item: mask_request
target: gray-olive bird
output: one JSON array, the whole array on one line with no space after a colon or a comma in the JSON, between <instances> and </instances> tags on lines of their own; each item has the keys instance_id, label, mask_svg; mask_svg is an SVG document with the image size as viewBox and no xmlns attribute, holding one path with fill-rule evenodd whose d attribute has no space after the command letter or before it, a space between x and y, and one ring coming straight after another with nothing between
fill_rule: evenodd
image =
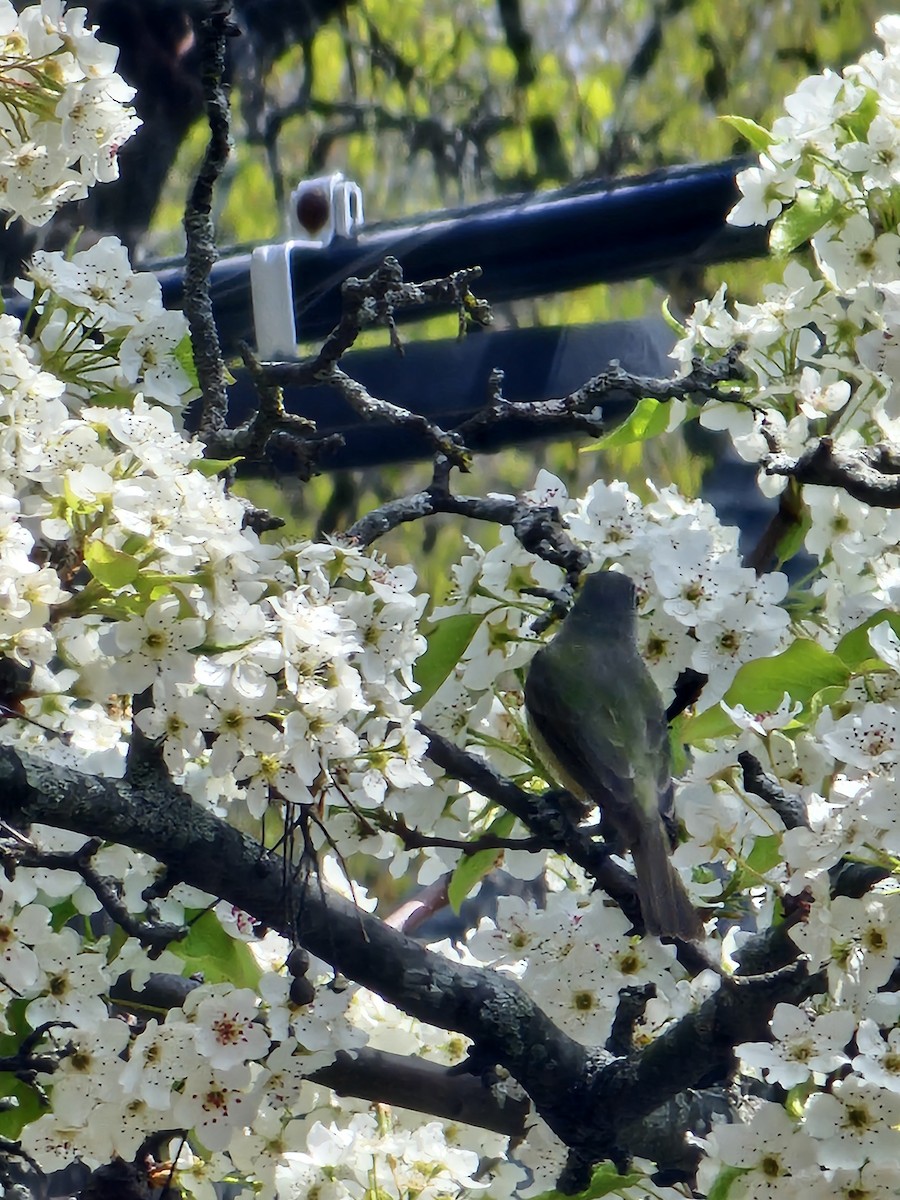
<instances>
[{"instance_id":1,"label":"gray-olive bird","mask_svg":"<svg viewBox=\"0 0 900 1200\"><path fill-rule=\"evenodd\" d=\"M675 830L668 730L662 699L636 645L636 590L627 575L601 570L586 577L573 606L551 641L534 655L526 678L525 703L530 733L537 753L559 782L578 799L601 807L603 833L614 852L632 851L640 903L647 931L693 941L704 937L701 922L669 857L674 842Z\"/></svg>"}]
</instances>

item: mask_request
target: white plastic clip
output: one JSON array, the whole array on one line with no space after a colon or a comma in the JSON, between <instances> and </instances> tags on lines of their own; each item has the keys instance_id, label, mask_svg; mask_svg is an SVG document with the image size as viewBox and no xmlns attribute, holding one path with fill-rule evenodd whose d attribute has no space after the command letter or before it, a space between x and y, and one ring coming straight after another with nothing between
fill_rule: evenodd
<instances>
[{"instance_id":1,"label":"white plastic clip","mask_svg":"<svg viewBox=\"0 0 900 1200\"><path fill-rule=\"evenodd\" d=\"M327 247L336 236L353 237L364 222L362 193L358 185L345 179L340 171L330 175L304 181L291 193L290 224L294 237L289 241L254 248L251 258L251 288L257 351L261 359L268 361L293 357L296 353L298 338L294 313L291 261L292 252L305 249L318 250Z\"/></svg>"}]
</instances>

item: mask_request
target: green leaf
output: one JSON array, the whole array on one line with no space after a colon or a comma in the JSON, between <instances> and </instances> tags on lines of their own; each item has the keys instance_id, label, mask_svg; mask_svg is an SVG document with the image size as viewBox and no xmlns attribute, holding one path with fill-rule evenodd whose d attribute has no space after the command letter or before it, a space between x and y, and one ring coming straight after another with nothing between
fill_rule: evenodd
<instances>
[{"instance_id":1,"label":"green leaf","mask_svg":"<svg viewBox=\"0 0 900 1200\"><path fill-rule=\"evenodd\" d=\"M886 609L881 609L843 636L836 647L834 652L851 670L858 671L864 663L879 660L869 641L868 634L870 629L887 621L896 634L900 635L900 613Z\"/></svg>"},{"instance_id":2,"label":"green leaf","mask_svg":"<svg viewBox=\"0 0 900 1200\"><path fill-rule=\"evenodd\" d=\"M778 708L786 691L793 702L800 701L806 710L816 695L826 688L845 688L850 678L850 670L841 659L810 639L799 638L785 651L773 657L755 660L742 665L725 697L725 702L731 707L741 704L749 713L768 713ZM686 742L692 745L724 736L734 730L734 724L718 704L686 722L683 732Z\"/></svg>"},{"instance_id":3,"label":"green leaf","mask_svg":"<svg viewBox=\"0 0 900 1200\"><path fill-rule=\"evenodd\" d=\"M140 562L135 557L113 548L98 540L93 540L87 543L85 551L85 562L94 578L106 587L116 591L134 582L140 572Z\"/></svg>"},{"instance_id":4,"label":"green leaf","mask_svg":"<svg viewBox=\"0 0 900 1200\"><path fill-rule=\"evenodd\" d=\"M78 495L73 489L68 474L63 477L63 495L67 506L74 514L92 514L103 508L103 501L102 497Z\"/></svg>"},{"instance_id":5,"label":"green leaf","mask_svg":"<svg viewBox=\"0 0 900 1200\"><path fill-rule=\"evenodd\" d=\"M811 1079L807 1079L791 1088L788 1093L783 1106L790 1115L799 1120L803 1115L806 1102L812 1094L818 1090L815 1082Z\"/></svg>"},{"instance_id":6,"label":"green leaf","mask_svg":"<svg viewBox=\"0 0 900 1200\"><path fill-rule=\"evenodd\" d=\"M807 719L807 724L812 725L824 710L842 700L846 691L846 685L842 685L823 688L812 697L808 706L808 712L803 714Z\"/></svg>"},{"instance_id":7,"label":"green leaf","mask_svg":"<svg viewBox=\"0 0 900 1200\"><path fill-rule=\"evenodd\" d=\"M775 834L761 835L756 837L752 848L746 859L747 865L754 871L764 875L781 861L781 834Z\"/></svg>"},{"instance_id":8,"label":"green leaf","mask_svg":"<svg viewBox=\"0 0 900 1200\"><path fill-rule=\"evenodd\" d=\"M787 530L777 543L775 550L775 555L778 567L788 562L797 554L803 550L805 538L812 524L812 519L808 507L804 504L798 520L790 522Z\"/></svg>"},{"instance_id":9,"label":"green leaf","mask_svg":"<svg viewBox=\"0 0 900 1200\"><path fill-rule=\"evenodd\" d=\"M839 118L837 123L845 129L855 140L866 142L870 126L879 109L881 101L877 92L872 89L867 89L864 98L855 110Z\"/></svg>"},{"instance_id":10,"label":"green leaf","mask_svg":"<svg viewBox=\"0 0 900 1200\"><path fill-rule=\"evenodd\" d=\"M731 1187L735 1180L748 1173L750 1169L736 1166L723 1166L720 1170L708 1193L707 1200L727 1200Z\"/></svg>"},{"instance_id":11,"label":"green leaf","mask_svg":"<svg viewBox=\"0 0 900 1200\"><path fill-rule=\"evenodd\" d=\"M51 916L51 926L55 932L59 932L67 923L77 917L78 911L70 896L55 904L50 908Z\"/></svg>"},{"instance_id":12,"label":"green leaf","mask_svg":"<svg viewBox=\"0 0 900 1200\"><path fill-rule=\"evenodd\" d=\"M96 391L91 397L91 408L130 408L134 406L135 395L133 389L115 388L109 388L102 391Z\"/></svg>"},{"instance_id":13,"label":"green leaf","mask_svg":"<svg viewBox=\"0 0 900 1200\"><path fill-rule=\"evenodd\" d=\"M780 704L786 691L794 702L800 701L805 707L816 693L825 687L846 686L849 681L850 672L838 656L827 651L816 641L799 637L787 650L773 657L755 660L741 667L726 695L728 705L742 704L750 713L762 713L774 711Z\"/></svg>"},{"instance_id":14,"label":"green leaf","mask_svg":"<svg viewBox=\"0 0 900 1200\"><path fill-rule=\"evenodd\" d=\"M695 746L733 734L737 727L719 703L684 721L681 732L684 745Z\"/></svg>"},{"instance_id":15,"label":"green leaf","mask_svg":"<svg viewBox=\"0 0 900 1200\"><path fill-rule=\"evenodd\" d=\"M614 1164L610 1162L603 1162L595 1168L590 1185L582 1194L584 1200L591 1200L621 1191L626 1188L637 1186L645 1177L640 1173L633 1172L625 1174L620 1174Z\"/></svg>"},{"instance_id":16,"label":"green leaf","mask_svg":"<svg viewBox=\"0 0 900 1200\"><path fill-rule=\"evenodd\" d=\"M190 334L186 334L173 349L173 356L188 376L193 388L199 389L199 380L194 359Z\"/></svg>"},{"instance_id":17,"label":"green leaf","mask_svg":"<svg viewBox=\"0 0 900 1200\"><path fill-rule=\"evenodd\" d=\"M670 752L673 777L680 778L687 771L690 765L690 757L686 749L686 740L684 734L684 729L691 719L681 712L671 723L669 727L669 734Z\"/></svg>"},{"instance_id":18,"label":"green leaf","mask_svg":"<svg viewBox=\"0 0 900 1200\"><path fill-rule=\"evenodd\" d=\"M594 1170L590 1184L583 1192L573 1195L564 1194L555 1189L542 1194L535 1200L597 1200L611 1194L621 1193L626 1188L635 1187L645 1180L645 1175L637 1173L620 1174L612 1162L602 1162Z\"/></svg>"},{"instance_id":19,"label":"green leaf","mask_svg":"<svg viewBox=\"0 0 900 1200\"><path fill-rule=\"evenodd\" d=\"M263 973L246 944L232 937L224 930L215 913L206 911L191 923L187 937L180 941L171 943L168 949L185 962L185 975L201 973L206 983L232 982L237 986L255 988Z\"/></svg>"},{"instance_id":20,"label":"green leaf","mask_svg":"<svg viewBox=\"0 0 900 1200\"><path fill-rule=\"evenodd\" d=\"M462 857L454 870L448 888L448 899L454 911L458 913L465 898L496 865L503 852L497 849L485 849ZM499 837L507 837L516 821L513 814L505 812L493 820L485 833Z\"/></svg>"},{"instance_id":21,"label":"green leaf","mask_svg":"<svg viewBox=\"0 0 900 1200\"><path fill-rule=\"evenodd\" d=\"M781 862L781 850L782 834L758 835L745 861L740 863L729 881L725 891L726 898L741 894L751 887L758 887L760 880L760 876L764 876Z\"/></svg>"},{"instance_id":22,"label":"green leaf","mask_svg":"<svg viewBox=\"0 0 900 1200\"><path fill-rule=\"evenodd\" d=\"M774 222L770 236L770 248L774 255L786 256L805 243L827 223L842 206L833 193L805 189L800 191L794 201Z\"/></svg>"},{"instance_id":23,"label":"green leaf","mask_svg":"<svg viewBox=\"0 0 900 1200\"><path fill-rule=\"evenodd\" d=\"M0 1073L0 1123L0 1136L14 1141L18 1139L23 1128L47 1111L34 1088L16 1078L12 1073ZM16 1044L7 1052L11 1055L19 1051L20 1047Z\"/></svg>"},{"instance_id":24,"label":"green leaf","mask_svg":"<svg viewBox=\"0 0 900 1200\"><path fill-rule=\"evenodd\" d=\"M420 709L432 698L456 666L484 618L484 614L458 613L445 618L434 625L427 639L427 649L416 663L413 674L419 689L415 699L417 705Z\"/></svg>"},{"instance_id":25,"label":"green leaf","mask_svg":"<svg viewBox=\"0 0 900 1200\"><path fill-rule=\"evenodd\" d=\"M654 399L647 397L638 401L628 418L614 430L590 445L583 448L584 452L599 449L612 449L647 440L665 432L668 425L670 410L669 406Z\"/></svg>"},{"instance_id":26,"label":"green leaf","mask_svg":"<svg viewBox=\"0 0 900 1200\"><path fill-rule=\"evenodd\" d=\"M207 478L216 476L228 470L244 460L244 456L236 456L227 460L216 459L201 457L190 461L190 468Z\"/></svg>"},{"instance_id":27,"label":"green leaf","mask_svg":"<svg viewBox=\"0 0 900 1200\"><path fill-rule=\"evenodd\" d=\"M748 118L732 115L722 115L719 119L724 123L730 126L746 140L755 152L765 152L773 141L773 136L769 130Z\"/></svg>"}]
</instances>

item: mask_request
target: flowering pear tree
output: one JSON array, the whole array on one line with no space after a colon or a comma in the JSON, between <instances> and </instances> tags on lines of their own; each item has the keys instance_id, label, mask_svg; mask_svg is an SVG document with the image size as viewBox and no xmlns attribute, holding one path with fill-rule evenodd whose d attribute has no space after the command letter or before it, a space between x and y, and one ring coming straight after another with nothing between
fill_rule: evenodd
<instances>
[{"instance_id":1,"label":"flowering pear tree","mask_svg":"<svg viewBox=\"0 0 900 1200\"><path fill-rule=\"evenodd\" d=\"M233 463L287 437L307 469L315 469L314 431L282 411L274 369L247 359L260 387L259 412L240 430L227 428L227 380L205 294L210 192L228 145L220 66L228 14L212 3L197 28L205 53L211 144L189 206L186 316L164 310L154 277L134 272L114 239L67 254L38 253L18 288L30 303L27 318L0 317L0 1148L3 1187L43 1196L48 1174L78 1164L95 1194L138 1195L150 1185L208 1198L217 1180L259 1197L531 1197L559 1191L629 1198L876 1197L900 1194L900 894L894 877L900 855L900 525L900 16L878 22L883 49L802 84L771 131L735 120L760 154L730 220L772 225L772 249L783 255L809 242L807 267L792 259L760 305L729 304L723 288L686 323L672 381L634 380L613 367L567 398L520 406L499 393L480 417L450 432L396 409L390 419L418 423L435 446L434 480L426 491L394 500L326 542L262 540L276 520L229 492ZM669 942L646 934L629 863L604 847L594 814L564 801L530 745L523 713L523 678L585 570L622 570L638 585L640 648L670 712L681 836L672 858L706 927L702 942ZM136 126L112 53L58 0L16 11L0 0L0 203L35 223L116 171L116 149ZM597 434L604 391L627 386L639 400L634 416L608 438L640 440L689 420L727 430L779 510L749 561L708 504L650 485L642 498L620 483L598 481L579 498L543 472L525 496L464 496L450 487L488 424L523 416ZM347 281L343 320L316 356L280 372L333 382L360 411L388 411L338 365L361 329L433 300L486 320L468 272L414 286L390 259L368 279ZM389 563L374 545L388 529L441 511L499 526L491 550L472 542L454 570L450 600L428 620L414 569ZM507 897L460 940L427 946L409 935L438 907L459 904L499 861L542 900ZM386 912L364 886L377 870L422 886L402 908ZM779 568L803 547L816 563L793 588ZM200 435L185 431L184 410L197 398Z\"/></svg>"}]
</instances>

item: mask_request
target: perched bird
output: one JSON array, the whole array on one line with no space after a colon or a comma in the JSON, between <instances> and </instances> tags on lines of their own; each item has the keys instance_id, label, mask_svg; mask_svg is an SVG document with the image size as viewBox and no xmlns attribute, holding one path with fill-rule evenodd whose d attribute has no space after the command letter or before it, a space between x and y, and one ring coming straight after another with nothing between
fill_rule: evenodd
<instances>
[{"instance_id":1,"label":"perched bird","mask_svg":"<svg viewBox=\"0 0 900 1200\"><path fill-rule=\"evenodd\" d=\"M543 762L576 799L601 806L603 833L616 853L629 849L633 856L642 915L648 932L690 940L703 938L701 922L669 857L675 834L668 730L662 699L638 650L636 638L636 599L634 585L626 575L602 570L587 577L572 608L553 639L533 656L526 680L525 704L532 743Z\"/></svg>"}]
</instances>

